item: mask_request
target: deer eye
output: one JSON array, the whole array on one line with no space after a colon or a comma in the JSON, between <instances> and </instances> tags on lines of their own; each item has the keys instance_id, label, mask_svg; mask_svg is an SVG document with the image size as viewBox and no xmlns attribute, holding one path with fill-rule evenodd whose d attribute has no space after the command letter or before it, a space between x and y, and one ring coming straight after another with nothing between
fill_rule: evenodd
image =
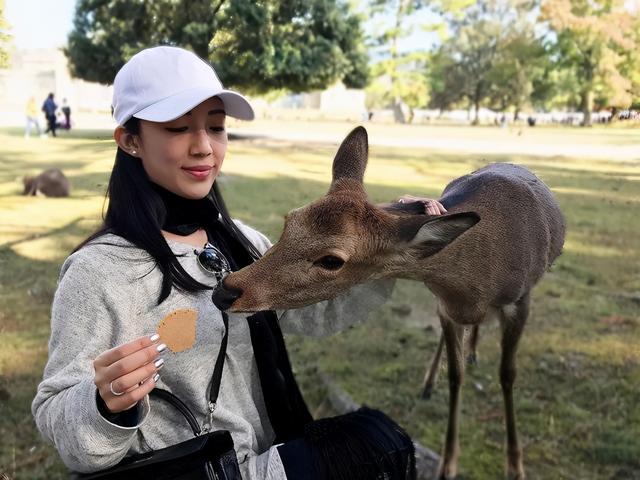
<instances>
[{"instance_id":1,"label":"deer eye","mask_svg":"<svg viewBox=\"0 0 640 480\"><path fill-rule=\"evenodd\" d=\"M318 266L324 269L333 271L340 269L344 265L345 261L337 256L328 255L323 257L322 257L314 262L314 266Z\"/></svg>"}]
</instances>

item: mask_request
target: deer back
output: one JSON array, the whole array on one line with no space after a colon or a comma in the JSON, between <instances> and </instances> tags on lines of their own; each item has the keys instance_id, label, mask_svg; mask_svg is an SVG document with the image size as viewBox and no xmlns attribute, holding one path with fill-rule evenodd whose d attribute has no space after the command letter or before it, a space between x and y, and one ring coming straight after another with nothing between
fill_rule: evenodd
<instances>
[{"instance_id":1,"label":"deer back","mask_svg":"<svg viewBox=\"0 0 640 480\"><path fill-rule=\"evenodd\" d=\"M480 311L491 305L504 305L512 303L520 298L531 289L561 252L565 231L564 219L557 203L548 187L530 171L521 166L505 163L495 163L452 181L445 189L440 200L450 214L472 211L479 215L480 221L440 252L424 260L425 283L446 303L459 305L468 310L469 305L476 305ZM468 323L475 323L476 319L470 319Z\"/></svg>"},{"instance_id":2,"label":"deer back","mask_svg":"<svg viewBox=\"0 0 640 480\"><path fill-rule=\"evenodd\" d=\"M65 197L69 196L70 190L70 182L60 169L50 169L43 172L35 178L34 182L36 190L41 192L48 197Z\"/></svg>"}]
</instances>

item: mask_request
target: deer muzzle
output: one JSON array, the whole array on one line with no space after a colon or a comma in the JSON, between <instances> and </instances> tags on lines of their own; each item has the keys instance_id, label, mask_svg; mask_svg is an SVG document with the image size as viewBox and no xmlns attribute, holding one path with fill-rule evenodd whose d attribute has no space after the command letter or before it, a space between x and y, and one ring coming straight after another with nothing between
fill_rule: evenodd
<instances>
[{"instance_id":1,"label":"deer muzzle","mask_svg":"<svg viewBox=\"0 0 640 480\"><path fill-rule=\"evenodd\" d=\"M217 287L213 291L212 296L212 300L214 304L219 310L224 311L229 309L233 305L234 301L242 295L243 291L239 289L230 289L225 286L223 281L218 283Z\"/></svg>"}]
</instances>

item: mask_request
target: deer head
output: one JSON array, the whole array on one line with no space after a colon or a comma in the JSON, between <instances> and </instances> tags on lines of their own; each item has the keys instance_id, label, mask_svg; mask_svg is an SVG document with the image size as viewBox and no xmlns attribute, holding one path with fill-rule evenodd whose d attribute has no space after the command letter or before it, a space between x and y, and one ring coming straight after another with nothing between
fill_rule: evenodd
<instances>
[{"instance_id":1,"label":"deer head","mask_svg":"<svg viewBox=\"0 0 640 480\"><path fill-rule=\"evenodd\" d=\"M24 188L23 191L23 195L31 195L35 194L33 187L34 185L35 177L33 176L24 176L22 181L23 181Z\"/></svg>"},{"instance_id":2,"label":"deer head","mask_svg":"<svg viewBox=\"0 0 640 480\"><path fill-rule=\"evenodd\" d=\"M263 310L297 308L335 297L357 284L378 278L395 277L422 279L425 270L420 266L424 260L438 252L478 221L479 217L473 213L461 213L443 216L410 213L411 206L393 205L376 206L368 201L363 184L368 155L368 142L366 129L358 127L349 134L340 146L333 163L333 176L330 189L325 196L305 206L292 211L285 217L284 229L280 239L259 261L227 276L214 292L213 301L220 309L246 312Z\"/></svg>"}]
</instances>

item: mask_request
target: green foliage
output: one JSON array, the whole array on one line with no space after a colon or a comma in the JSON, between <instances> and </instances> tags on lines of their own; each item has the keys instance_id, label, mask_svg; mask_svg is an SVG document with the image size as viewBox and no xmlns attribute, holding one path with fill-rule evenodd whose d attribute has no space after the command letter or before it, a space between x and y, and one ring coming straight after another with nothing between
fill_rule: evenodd
<instances>
[{"instance_id":1,"label":"green foliage","mask_svg":"<svg viewBox=\"0 0 640 480\"><path fill-rule=\"evenodd\" d=\"M5 0L0 0L0 68L7 68L9 65L9 49L10 43L12 36L8 32L10 28L4 17Z\"/></svg>"},{"instance_id":2,"label":"green foliage","mask_svg":"<svg viewBox=\"0 0 640 480\"><path fill-rule=\"evenodd\" d=\"M403 55L395 60L389 59L378 62L372 69L372 75L375 80L370 84L366 91L368 108L384 108L393 107L398 98L411 109L425 107L429 98L429 87L425 73L426 64L428 55L418 52L414 52ZM396 68L396 84L392 84L392 70Z\"/></svg>"},{"instance_id":3,"label":"green foliage","mask_svg":"<svg viewBox=\"0 0 640 480\"><path fill-rule=\"evenodd\" d=\"M372 99L368 102L373 106L390 106L394 109L395 119L400 123L404 123L412 118L412 109L425 106L427 102L428 92L428 85L423 73L425 66L425 55L418 51L410 53L400 53L398 49L398 41L412 33L412 29L406 25L407 19L416 12L428 6L430 2L419 0L371 0L369 4L372 14L392 19L393 23L380 31L374 34L374 44L385 47L384 58L374 66L376 80L370 89ZM410 109L408 120L402 110L404 104ZM381 89L388 85L388 93L383 93Z\"/></svg>"},{"instance_id":4,"label":"green foliage","mask_svg":"<svg viewBox=\"0 0 640 480\"><path fill-rule=\"evenodd\" d=\"M488 74L488 81L490 85L489 104L495 110L504 111L513 106L515 117L523 108L528 106L536 84L544 77L548 63L545 50L540 40L535 37L533 30L533 23L527 21L524 15L525 11L521 9L519 21L508 33L498 53L498 58Z\"/></svg>"},{"instance_id":5,"label":"green foliage","mask_svg":"<svg viewBox=\"0 0 640 480\"><path fill-rule=\"evenodd\" d=\"M538 102L545 101L551 86L548 55L540 38L535 32L535 21L531 13L534 4L528 0L484 0L470 5L463 9L463 15L458 11L444 13L450 32L438 50L433 54L428 71L428 76L432 94L431 107L445 109L465 100L475 108L476 114L482 105L502 112L513 107L515 115L530 104L534 92Z\"/></svg>"},{"instance_id":6,"label":"green foliage","mask_svg":"<svg viewBox=\"0 0 640 480\"><path fill-rule=\"evenodd\" d=\"M542 5L542 17L556 34L559 56L558 63L565 68L573 70L578 83L581 107L585 116L584 125L590 125L590 115L595 105L627 108L633 101L634 91L637 95L639 61L637 51L640 46L640 37L638 31L640 12L631 13L623 0L596 0L589 2L581 0L545 0Z\"/></svg>"},{"instance_id":7,"label":"green foliage","mask_svg":"<svg viewBox=\"0 0 640 480\"><path fill-rule=\"evenodd\" d=\"M219 69L220 77L226 85L257 93L282 88L298 91L323 88L342 78L347 86L363 86L367 80L367 64L359 18L351 12L349 6L340 0L284 1L268 0L261 2L246 0L165 0L132 2L125 0L79 0L74 17L74 28L69 37L66 52L69 59L71 74L86 80L110 83L118 70L133 54L146 47L163 44L180 46L191 49L200 56L209 59Z\"/></svg>"},{"instance_id":8,"label":"green foliage","mask_svg":"<svg viewBox=\"0 0 640 480\"><path fill-rule=\"evenodd\" d=\"M451 107L464 98L467 80L461 68L457 68L456 61L445 49L441 48L432 54L427 69L427 78L429 83L431 95L429 107L444 110Z\"/></svg>"},{"instance_id":9,"label":"green foliage","mask_svg":"<svg viewBox=\"0 0 640 480\"><path fill-rule=\"evenodd\" d=\"M347 5L339 2L320 0L257 3L251 0L232 0L222 10L218 30L212 40L212 63L220 67L223 80L229 84L251 91L262 92L275 88L287 88L295 92L323 88L339 79L344 79L346 86L361 87L367 82L367 57L364 49L359 17L351 14Z\"/></svg>"}]
</instances>

